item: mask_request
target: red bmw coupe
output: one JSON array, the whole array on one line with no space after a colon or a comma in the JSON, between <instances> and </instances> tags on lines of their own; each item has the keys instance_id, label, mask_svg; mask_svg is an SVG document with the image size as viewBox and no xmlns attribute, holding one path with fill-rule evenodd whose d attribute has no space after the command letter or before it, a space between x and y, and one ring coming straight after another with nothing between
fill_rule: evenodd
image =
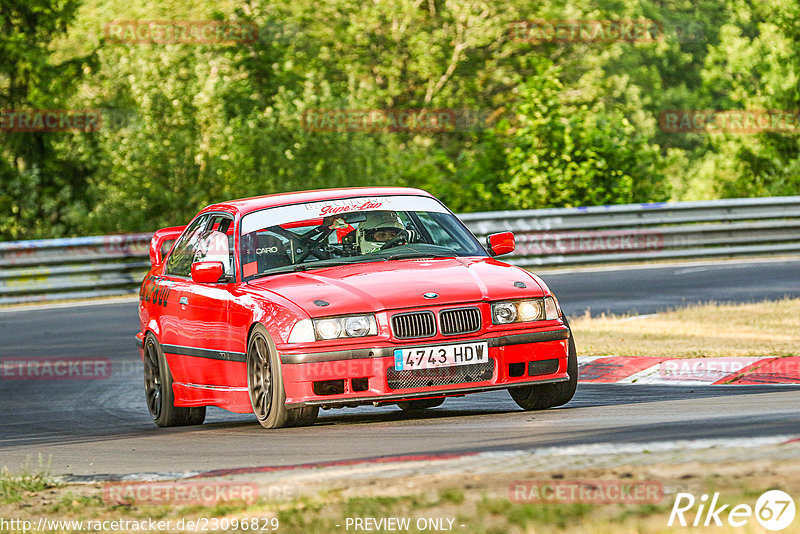
<instances>
[{"instance_id":1,"label":"red bmw coupe","mask_svg":"<svg viewBox=\"0 0 800 534\"><path fill-rule=\"evenodd\" d=\"M397 403L403 410L419 410L440 405L446 397L504 388L525 411L565 405L574 395L577 381L577 360L572 333L554 295L539 277L494 258L514 251L514 237L509 231L488 236L485 248L443 203L422 190L403 188L355 188L279 194L219 203L203 209L187 226L157 230L149 247L152 265L139 293L140 332L135 336L143 361L146 402L152 418L158 426L195 425L204 422L206 406L216 406L238 413L253 413L266 429L314 423L320 408ZM175 238L172 249L162 258L162 244Z\"/></svg>"}]
</instances>

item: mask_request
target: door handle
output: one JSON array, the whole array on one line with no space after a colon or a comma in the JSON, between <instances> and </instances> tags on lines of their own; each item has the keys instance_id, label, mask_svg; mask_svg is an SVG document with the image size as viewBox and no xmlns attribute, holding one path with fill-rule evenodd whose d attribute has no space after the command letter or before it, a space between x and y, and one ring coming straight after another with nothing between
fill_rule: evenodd
<instances>
[{"instance_id":1,"label":"door handle","mask_svg":"<svg viewBox=\"0 0 800 534\"><path fill-rule=\"evenodd\" d=\"M182 305L188 305L188 297L184 296L179 299L179 303Z\"/></svg>"}]
</instances>

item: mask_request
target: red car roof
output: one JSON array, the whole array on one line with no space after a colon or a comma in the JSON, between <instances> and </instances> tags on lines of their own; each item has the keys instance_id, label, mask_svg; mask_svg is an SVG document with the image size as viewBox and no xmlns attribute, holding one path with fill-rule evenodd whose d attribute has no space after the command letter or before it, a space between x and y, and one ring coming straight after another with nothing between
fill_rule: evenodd
<instances>
[{"instance_id":1,"label":"red car roof","mask_svg":"<svg viewBox=\"0 0 800 534\"><path fill-rule=\"evenodd\" d=\"M418 195L435 198L431 194L421 189L400 187L359 187L355 188L341 188L281 193L227 201L208 206L200 212L213 211L237 212L241 215L262 209L291 204L313 202L363 196Z\"/></svg>"}]
</instances>

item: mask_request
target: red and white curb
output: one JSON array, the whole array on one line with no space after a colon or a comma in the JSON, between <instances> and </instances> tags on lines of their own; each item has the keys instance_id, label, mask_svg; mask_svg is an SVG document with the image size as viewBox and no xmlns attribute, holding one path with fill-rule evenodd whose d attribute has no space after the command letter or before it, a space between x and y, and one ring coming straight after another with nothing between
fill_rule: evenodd
<instances>
[{"instance_id":1,"label":"red and white curb","mask_svg":"<svg viewBox=\"0 0 800 534\"><path fill-rule=\"evenodd\" d=\"M666 385L800 385L800 357L724 357L690 358L625 357L603 356L579 357L579 382Z\"/></svg>"}]
</instances>

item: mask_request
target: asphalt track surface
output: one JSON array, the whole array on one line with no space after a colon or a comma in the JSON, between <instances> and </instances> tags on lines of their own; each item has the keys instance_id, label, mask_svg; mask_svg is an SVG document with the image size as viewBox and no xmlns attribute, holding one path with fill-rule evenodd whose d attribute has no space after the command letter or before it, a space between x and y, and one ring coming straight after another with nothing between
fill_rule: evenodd
<instances>
[{"instance_id":1,"label":"asphalt track surface","mask_svg":"<svg viewBox=\"0 0 800 534\"><path fill-rule=\"evenodd\" d=\"M573 401L561 408L540 412L522 412L503 390L447 400L441 407L410 417L395 407L325 410L314 427L265 431L252 416L232 414L210 407L204 426L166 429L154 427L144 404L140 361L132 340L138 326L135 303L127 302L87 306L0 313L0 357L74 357L109 358L112 367L111 378L99 380L0 380L0 467L38 469L40 456L55 474L89 475L189 471L295 464L399 455L533 448L563 444L642 442L682 439L800 435L800 388L764 386L711 386L699 387L581 384ZM556 272L542 276L559 297L567 313L650 313L695 302L716 301L751 301L800 295L800 259L775 262L677 266L616 271Z\"/></svg>"}]
</instances>

